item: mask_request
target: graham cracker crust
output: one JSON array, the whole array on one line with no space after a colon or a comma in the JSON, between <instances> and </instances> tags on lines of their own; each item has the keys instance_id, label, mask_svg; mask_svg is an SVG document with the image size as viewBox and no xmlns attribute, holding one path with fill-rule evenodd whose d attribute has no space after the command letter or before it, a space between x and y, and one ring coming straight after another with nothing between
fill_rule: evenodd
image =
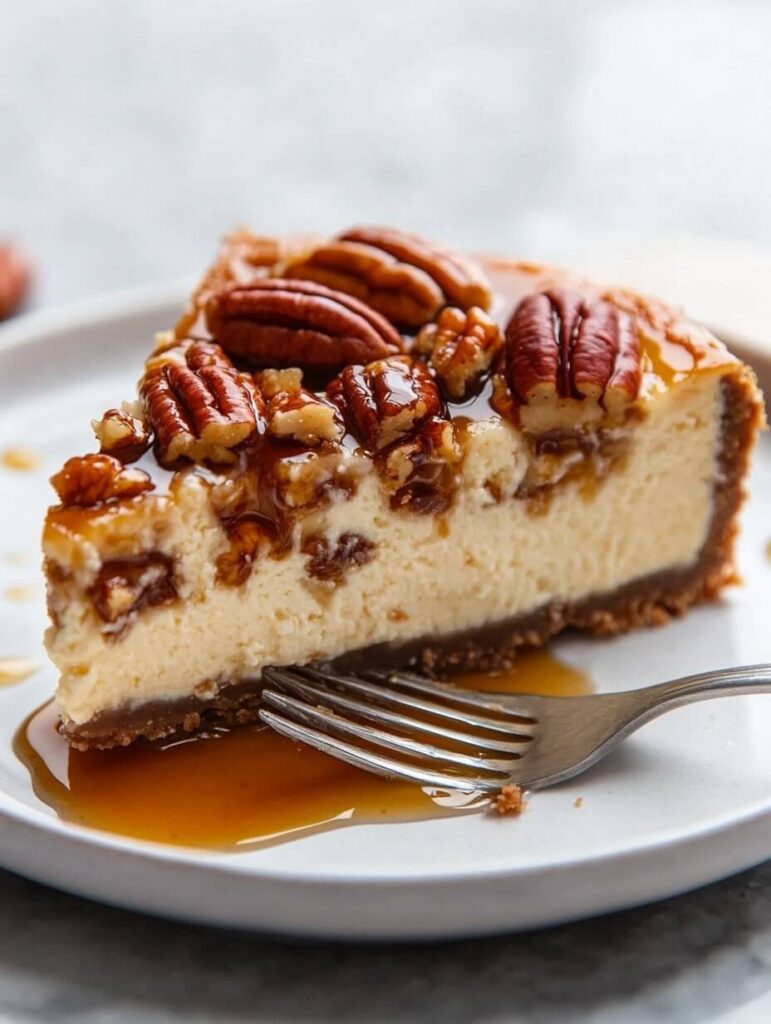
<instances>
[{"instance_id":1,"label":"graham cracker crust","mask_svg":"<svg viewBox=\"0 0 771 1024\"><path fill-rule=\"evenodd\" d=\"M358 671L373 667L412 668L432 676L447 676L466 671L486 671L509 667L522 647L540 646L565 629L574 628L599 636L621 633L639 627L661 625L696 604L715 599L725 586L738 581L734 560L734 546L738 528L737 516L745 497L744 480L757 431L764 420L751 372L740 366L723 380L722 446L718 458L718 474L714 489L713 515L708 535L696 561L690 566L663 571L633 581L609 593L593 595L576 602L552 602L530 613L473 629L446 635L424 637L407 642L378 644L334 659L333 664L347 671ZM137 739L156 740L177 734L194 733L213 727L253 723L257 720L261 680L223 683L215 696L204 699L194 696L170 702L156 701L134 708L104 711L82 725L63 721L60 729L74 748L85 749L128 745Z\"/></svg>"}]
</instances>

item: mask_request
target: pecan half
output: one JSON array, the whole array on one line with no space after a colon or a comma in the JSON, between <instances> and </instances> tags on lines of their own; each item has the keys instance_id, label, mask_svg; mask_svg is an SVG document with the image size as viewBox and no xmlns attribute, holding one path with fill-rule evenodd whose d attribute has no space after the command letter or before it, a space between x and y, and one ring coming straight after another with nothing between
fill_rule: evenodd
<instances>
[{"instance_id":1,"label":"pecan half","mask_svg":"<svg viewBox=\"0 0 771 1024\"><path fill-rule=\"evenodd\" d=\"M157 454L160 462L169 464L183 458L196 462L206 460L217 463L234 462L234 449L244 444L261 432L264 425L264 402L250 377L236 371L219 345L198 341L188 342L163 350L152 357L140 389L155 434Z\"/></svg>"},{"instance_id":2,"label":"pecan half","mask_svg":"<svg viewBox=\"0 0 771 1024\"><path fill-rule=\"evenodd\" d=\"M138 469L127 469L119 459L106 454L89 454L84 456L70 458L59 472L52 477L51 481L63 505L87 507L114 500L128 499L153 489L153 484L148 474Z\"/></svg>"},{"instance_id":3,"label":"pecan half","mask_svg":"<svg viewBox=\"0 0 771 1024\"><path fill-rule=\"evenodd\" d=\"M367 451L377 452L410 432L427 419L440 413L442 402L436 384L424 364L408 357L402 356L373 362L365 366L349 366L328 386L328 394L341 411L351 430Z\"/></svg>"},{"instance_id":4,"label":"pecan half","mask_svg":"<svg viewBox=\"0 0 771 1024\"><path fill-rule=\"evenodd\" d=\"M135 461L151 444L151 436L143 421L125 410L108 409L99 420L92 420L92 427L99 443L101 453L113 455L125 463Z\"/></svg>"},{"instance_id":5,"label":"pecan half","mask_svg":"<svg viewBox=\"0 0 771 1024\"><path fill-rule=\"evenodd\" d=\"M194 293L186 310L175 329L176 336L181 338L189 335L197 323L206 304L214 293L234 285L248 285L268 276L276 263L287 254L285 246L279 239L256 235L244 228L239 228L225 237L215 260Z\"/></svg>"},{"instance_id":6,"label":"pecan half","mask_svg":"<svg viewBox=\"0 0 771 1024\"><path fill-rule=\"evenodd\" d=\"M303 389L292 392L279 392L270 400L267 411L268 424L271 435L280 439L291 439L314 447L324 441L336 443L342 439L344 429L339 412L335 405L323 397Z\"/></svg>"},{"instance_id":7,"label":"pecan half","mask_svg":"<svg viewBox=\"0 0 771 1024\"><path fill-rule=\"evenodd\" d=\"M299 367L328 377L348 364L385 357L403 350L403 342L397 331L376 311L355 298L311 281L272 279L249 286L227 289L214 296L207 305L207 318L210 332L228 353L241 357L258 366Z\"/></svg>"},{"instance_id":8,"label":"pecan half","mask_svg":"<svg viewBox=\"0 0 771 1024\"><path fill-rule=\"evenodd\" d=\"M578 293L563 289L556 290L528 296L519 303L506 328L506 369L509 386L521 403L547 403L559 398L589 399L607 409L620 410L633 403L638 394L641 377L641 348L633 323L628 315L603 300L588 302Z\"/></svg>"},{"instance_id":9,"label":"pecan half","mask_svg":"<svg viewBox=\"0 0 771 1024\"><path fill-rule=\"evenodd\" d=\"M360 299L394 323L409 330L419 327L432 319L444 303L443 293L432 277L420 268L400 261L386 252L373 246L351 241L334 240L318 246L308 253L289 262L283 269L284 277L311 280Z\"/></svg>"},{"instance_id":10,"label":"pecan half","mask_svg":"<svg viewBox=\"0 0 771 1024\"><path fill-rule=\"evenodd\" d=\"M26 259L16 245L6 244L0 246L0 320L10 316L17 311L24 301L29 290L32 275L30 266Z\"/></svg>"},{"instance_id":11,"label":"pecan half","mask_svg":"<svg viewBox=\"0 0 771 1024\"><path fill-rule=\"evenodd\" d=\"M388 228L378 227L357 227L340 234L341 240L361 243L381 249L403 262L425 271L437 284L443 292L445 302L467 310L474 305L486 310L490 307L492 299L491 289L480 267L465 256L415 235Z\"/></svg>"},{"instance_id":12,"label":"pecan half","mask_svg":"<svg viewBox=\"0 0 771 1024\"><path fill-rule=\"evenodd\" d=\"M418 335L416 346L419 351L430 356L430 364L442 382L448 395L456 399L461 399L471 391L475 381L489 368L503 341L502 333L497 323L479 307L473 307L466 312L454 307L447 307L440 314L436 322L425 326Z\"/></svg>"}]
</instances>

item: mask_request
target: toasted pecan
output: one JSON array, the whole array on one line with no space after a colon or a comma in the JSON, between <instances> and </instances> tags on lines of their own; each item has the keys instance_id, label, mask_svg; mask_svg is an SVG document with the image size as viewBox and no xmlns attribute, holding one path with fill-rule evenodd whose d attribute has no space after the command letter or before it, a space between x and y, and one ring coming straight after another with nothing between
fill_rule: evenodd
<instances>
[{"instance_id":1,"label":"toasted pecan","mask_svg":"<svg viewBox=\"0 0 771 1024\"><path fill-rule=\"evenodd\" d=\"M234 460L234 450L262 432L264 425L264 402L252 379L234 368L221 348L216 344L199 341L185 341L152 356L140 388L155 435L157 456L162 463L169 464L183 458L196 462L206 460L225 464Z\"/></svg>"},{"instance_id":2,"label":"toasted pecan","mask_svg":"<svg viewBox=\"0 0 771 1024\"><path fill-rule=\"evenodd\" d=\"M350 429L368 451L377 452L407 434L422 422L440 413L442 402L435 382L424 364L405 355L373 362L365 366L348 366L329 385L328 394L341 410Z\"/></svg>"},{"instance_id":3,"label":"toasted pecan","mask_svg":"<svg viewBox=\"0 0 771 1024\"><path fill-rule=\"evenodd\" d=\"M588 302L579 294L563 288L527 296L517 306L506 328L506 362L508 383L515 397L522 403L549 402L559 398L588 399L614 411L625 408L636 399L641 381L641 348L633 322L627 314L605 301Z\"/></svg>"},{"instance_id":4,"label":"toasted pecan","mask_svg":"<svg viewBox=\"0 0 771 1024\"><path fill-rule=\"evenodd\" d=\"M230 354L247 360L255 366L282 367L298 367L317 375L332 375L346 365L388 356L403 350L402 337L384 317L356 298L312 281L288 280L275 278L246 287L236 287L217 293L207 305L207 317L209 328L216 341Z\"/></svg>"},{"instance_id":5,"label":"toasted pecan","mask_svg":"<svg viewBox=\"0 0 771 1024\"><path fill-rule=\"evenodd\" d=\"M63 505L88 507L110 501L132 498L153 489L153 484L148 474L141 469L127 469L120 460L107 454L89 454L68 459L61 470L50 479Z\"/></svg>"},{"instance_id":6,"label":"toasted pecan","mask_svg":"<svg viewBox=\"0 0 771 1024\"><path fill-rule=\"evenodd\" d=\"M446 307L435 322L425 326L417 337L416 345L419 351L429 356L429 362L441 381L447 394L452 398L461 399L473 388L475 383L484 372L488 370L503 341L502 333L497 323L479 307L473 307L466 312L454 307Z\"/></svg>"}]
</instances>

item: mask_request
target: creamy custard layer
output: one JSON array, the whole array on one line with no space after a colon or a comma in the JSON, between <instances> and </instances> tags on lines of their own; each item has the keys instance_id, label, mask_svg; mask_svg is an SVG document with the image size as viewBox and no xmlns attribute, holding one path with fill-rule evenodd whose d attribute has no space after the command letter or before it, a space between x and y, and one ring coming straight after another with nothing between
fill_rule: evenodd
<instances>
[{"instance_id":1,"label":"creamy custard layer","mask_svg":"<svg viewBox=\"0 0 771 1024\"><path fill-rule=\"evenodd\" d=\"M592 488L579 478L556 486L542 509L513 495L528 469L528 454L520 432L497 416L469 427L461 490L442 517L391 511L375 473L362 479L353 498L313 514L312 531L334 540L353 531L375 545L369 563L350 567L338 585L312 580L306 572L308 557L296 545L282 558L261 557L242 587L215 583L215 561L227 545L202 481L192 473L180 482L175 499L155 522L148 510L127 532L135 545L144 541L175 560L180 600L165 606L143 609L121 638L105 634L87 601L71 601L48 638L50 654L62 674L57 698L64 720L79 725L103 711L187 697L196 681L201 698L212 695L218 683L257 673L265 664L300 663L383 642L395 642L484 625L529 612L548 604L606 593L654 572L694 564L707 537L712 515L721 414L720 374L699 373L648 399L642 418L632 424L625 456ZM87 574L98 561L98 553L84 548L81 561ZM495 481L495 499L488 484Z\"/></svg>"}]
</instances>

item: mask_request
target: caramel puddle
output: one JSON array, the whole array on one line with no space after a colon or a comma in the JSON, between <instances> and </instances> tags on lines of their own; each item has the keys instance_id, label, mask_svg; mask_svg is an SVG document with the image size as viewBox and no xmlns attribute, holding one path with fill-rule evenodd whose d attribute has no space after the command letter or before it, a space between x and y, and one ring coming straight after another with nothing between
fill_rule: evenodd
<instances>
[{"instance_id":1,"label":"caramel puddle","mask_svg":"<svg viewBox=\"0 0 771 1024\"><path fill-rule=\"evenodd\" d=\"M56 711L50 702L27 718L14 739L14 751L30 772L35 793L64 820L140 839L212 849L253 848L348 824L416 820L467 813L488 803L481 795L417 787L367 774L306 746L293 743L263 726L213 731L207 735L159 744L140 743L116 750L83 752L70 749L55 729ZM523 655L511 672L458 677L458 684L481 690L574 695L590 692L590 682L584 674L556 660L546 651Z\"/></svg>"},{"instance_id":2,"label":"caramel puddle","mask_svg":"<svg viewBox=\"0 0 771 1024\"><path fill-rule=\"evenodd\" d=\"M0 658L0 686L7 686L22 682L31 676L38 668L37 664L28 660L20 658Z\"/></svg>"},{"instance_id":3,"label":"caramel puddle","mask_svg":"<svg viewBox=\"0 0 771 1024\"><path fill-rule=\"evenodd\" d=\"M38 469L42 461L41 455L32 449L22 446L15 446L3 450L0 454L0 464L6 469L21 472L30 472Z\"/></svg>"}]
</instances>

